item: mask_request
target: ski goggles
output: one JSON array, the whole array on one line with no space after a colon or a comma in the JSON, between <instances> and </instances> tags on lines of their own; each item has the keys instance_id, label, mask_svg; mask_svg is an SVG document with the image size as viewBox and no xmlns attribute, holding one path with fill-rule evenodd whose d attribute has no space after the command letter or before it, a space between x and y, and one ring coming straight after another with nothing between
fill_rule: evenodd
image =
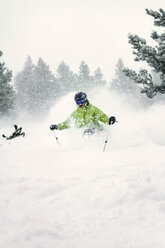
<instances>
[{"instance_id":1,"label":"ski goggles","mask_svg":"<svg viewBox=\"0 0 165 248\"><path fill-rule=\"evenodd\" d=\"M87 102L87 98L85 98L85 99L77 101L76 100L77 105L83 105Z\"/></svg>"}]
</instances>

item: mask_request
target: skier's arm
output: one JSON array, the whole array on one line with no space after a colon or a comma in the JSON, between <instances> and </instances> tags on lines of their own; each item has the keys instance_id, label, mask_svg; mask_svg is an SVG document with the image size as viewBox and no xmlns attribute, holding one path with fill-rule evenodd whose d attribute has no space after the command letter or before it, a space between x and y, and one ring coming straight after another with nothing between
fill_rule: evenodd
<instances>
[{"instance_id":1,"label":"skier's arm","mask_svg":"<svg viewBox=\"0 0 165 248\"><path fill-rule=\"evenodd\" d=\"M69 128L69 124L68 126L67 121L61 123L55 124L50 125L50 129L53 131L54 130L61 130Z\"/></svg>"},{"instance_id":2,"label":"skier's arm","mask_svg":"<svg viewBox=\"0 0 165 248\"><path fill-rule=\"evenodd\" d=\"M50 127L51 130L56 130L54 129L58 130L62 130L70 128L71 124L72 115L73 113L70 115L71 116L67 118L66 121L56 124L52 124Z\"/></svg>"},{"instance_id":3,"label":"skier's arm","mask_svg":"<svg viewBox=\"0 0 165 248\"><path fill-rule=\"evenodd\" d=\"M69 117L67 120L61 123L59 123L57 124L58 130L62 130L67 129L70 127L69 122L70 122L69 119Z\"/></svg>"},{"instance_id":4,"label":"skier's arm","mask_svg":"<svg viewBox=\"0 0 165 248\"><path fill-rule=\"evenodd\" d=\"M75 122L75 121L77 118L77 110L73 111L71 115L66 119L67 120L61 123L57 124L59 130L67 129L71 127Z\"/></svg>"},{"instance_id":5,"label":"skier's arm","mask_svg":"<svg viewBox=\"0 0 165 248\"><path fill-rule=\"evenodd\" d=\"M95 115L97 119L105 124L109 124L109 117L99 109L97 108L96 107L95 114Z\"/></svg>"}]
</instances>

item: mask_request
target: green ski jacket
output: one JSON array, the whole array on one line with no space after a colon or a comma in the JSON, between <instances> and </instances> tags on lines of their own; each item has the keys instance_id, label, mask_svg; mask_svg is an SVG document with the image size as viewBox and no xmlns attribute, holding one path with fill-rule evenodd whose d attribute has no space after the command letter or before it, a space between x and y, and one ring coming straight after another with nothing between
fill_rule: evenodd
<instances>
[{"instance_id":1,"label":"green ski jacket","mask_svg":"<svg viewBox=\"0 0 165 248\"><path fill-rule=\"evenodd\" d=\"M61 123L57 124L59 130L61 130L66 129L70 127L74 124L75 126L79 128L80 127L97 128L101 128L102 126L100 122L104 123L105 124L109 124L109 117L105 114L99 109L88 102L88 104L82 107L78 107L70 116L67 120Z\"/></svg>"}]
</instances>

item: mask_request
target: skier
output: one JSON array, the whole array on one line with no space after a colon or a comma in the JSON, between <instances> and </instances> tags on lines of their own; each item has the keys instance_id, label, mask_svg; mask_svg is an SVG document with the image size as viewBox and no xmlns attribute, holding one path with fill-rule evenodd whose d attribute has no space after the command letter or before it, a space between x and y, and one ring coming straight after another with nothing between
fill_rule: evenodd
<instances>
[{"instance_id":1,"label":"skier","mask_svg":"<svg viewBox=\"0 0 165 248\"><path fill-rule=\"evenodd\" d=\"M8 138L7 136L3 134L2 137L8 139L6 140L10 140L14 138L19 136L23 136L24 138L25 134L26 133L22 132L22 127L18 128L18 126L16 125L14 125L15 130Z\"/></svg>"},{"instance_id":2,"label":"skier","mask_svg":"<svg viewBox=\"0 0 165 248\"><path fill-rule=\"evenodd\" d=\"M71 127L72 123L74 123L76 127L80 128L84 127L87 128L84 132L84 134L92 134L98 131L104 130L103 129L103 127L100 122L101 122L108 125L114 124L116 122L116 118L112 115L110 118L99 109L91 104L88 99L86 93L82 92L78 92L75 96L74 99L78 107L70 116L67 120L61 123L51 125L50 128L52 130L63 130Z\"/></svg>"}]
</instances>

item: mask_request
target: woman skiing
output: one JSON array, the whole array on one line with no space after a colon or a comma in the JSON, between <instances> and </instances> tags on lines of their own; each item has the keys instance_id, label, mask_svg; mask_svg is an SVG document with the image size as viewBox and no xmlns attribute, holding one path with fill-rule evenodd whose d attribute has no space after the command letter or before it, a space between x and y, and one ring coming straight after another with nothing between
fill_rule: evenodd
<instances>
[{"instance_id":1,"label":"woman skiing","mask_svg":"<svg viewBox=\"0 0 165 248\"><path fill-rule=\"evenodd\" d=\"M61 130L69 128L74 124L76 127L80 128L84 127L88 129L83 133L87 133L91 134L97 131L102 130L103 130L103 126L100 124L103 123L109 125L113 124L116 122L116 118L112 115L110 118L99 109L91 104L87 98L87 94L83 92L79 92L75 95L74 99L78 107L77 108L67 119L67 120L61 123L51 125L50 128L52 130Z\"/></svg>"}]
</instances>

